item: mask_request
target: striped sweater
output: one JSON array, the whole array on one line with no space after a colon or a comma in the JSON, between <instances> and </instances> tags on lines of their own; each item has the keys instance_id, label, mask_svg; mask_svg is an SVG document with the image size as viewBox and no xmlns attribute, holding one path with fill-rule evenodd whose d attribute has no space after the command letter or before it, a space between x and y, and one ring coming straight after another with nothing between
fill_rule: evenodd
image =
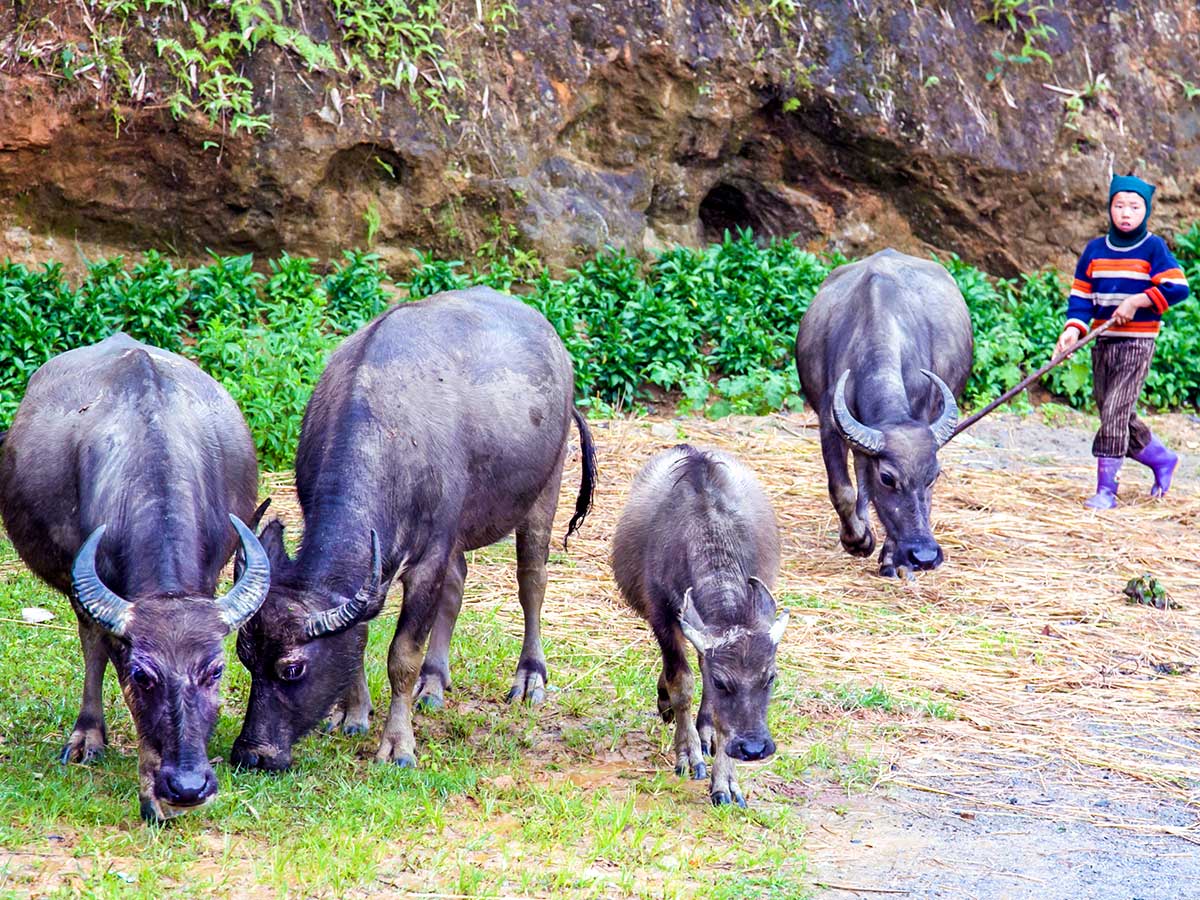
<instances>
[{"instance_id":1,"label":"striped sweater","mask_svg":"<svg viewBox=\"0 0 1200 900\"><path fill-rule=\"evenodd\" d=\"M1137 309L1132 321L1123 326L1112 326L1105 336L1155 338L1159 332L1162 315L1168 308L1184 300L1189 294L1188 282L1162 237L1149 233L1132 247L1119 248L1110 244L1105 235L1089 242L1078 262L1068 303L1066 325L1076 327L1084 336L1093 320L1097 323L1107 320L1124 299L1145 292L1153 305Z\"/></svg>"}]
</instances>

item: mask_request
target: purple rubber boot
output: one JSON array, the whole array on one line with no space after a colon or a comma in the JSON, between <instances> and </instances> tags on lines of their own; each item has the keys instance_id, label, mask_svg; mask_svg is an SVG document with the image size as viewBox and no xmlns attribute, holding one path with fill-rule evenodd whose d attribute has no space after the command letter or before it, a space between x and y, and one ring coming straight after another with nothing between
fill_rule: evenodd
<instances>
[{"instance_id":1,"label":"purple rubber boot","mask_svg":"<svg viewBox=\"0 0 1200 900\"><path fill-rule=\"evenodd\" d=\"M1116 506L1118 485L1117 474L1123 462L1123 458L1097 457L1097 493L1085 502L1085 506L1094 509L1111 509Z\"/></svg>"},{"instance_id":2,"label":"purple rubber boot","mask_svg":"<svg viewBox=\"0 0 1200 900\"><path fill-rule=\"evenodd\" d=\"M1155 475L1155 483L1151 490L1151 496L1156 497L1164 496L1169 490L1173 473L1178 463L1178 455L1171 451L1156 437L1152 437L1150 442L1143 450L1132 456L1136 461L1150 468Z\"/></svg>"}]
</instances>

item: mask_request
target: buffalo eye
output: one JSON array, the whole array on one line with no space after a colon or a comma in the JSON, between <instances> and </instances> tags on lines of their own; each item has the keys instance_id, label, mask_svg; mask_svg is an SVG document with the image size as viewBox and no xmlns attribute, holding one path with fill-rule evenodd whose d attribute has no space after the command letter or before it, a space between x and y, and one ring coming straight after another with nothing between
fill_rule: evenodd
<instances>
[{"instance_id":1,"label":"buffalo eye","mask_svg":"<svg viewBox=\"0 0 1200 900\"><path fill-rule=\"evenodd\" d=\"M769 689L775 682L777 677L777 672L771 672L765 681L765 687Z\"/></svg>"},{"instance_id":2,"label":"buffalo eye","mask_svg":"<svg viewBox=\"0 0 1200 900\"><path fill-rule=\"evenodd\" d=\"M133 666L130 671L130 677L133 682L139 689L148 690L152 689L156 685L156 680L150 672L139 666Z\"/></svg>"},{"instance_id":3,"label":"buffalo eye","mask_svg":"<svg viewBox=\"0 0 1200 900\"><path fill-rule=\"evenodd\" d=\"M880 480L885 487L892 488L896 488L896 480L890 473L884 472L880 472Z\"/></svg>"},{"instance_id":4,"label":"buffalo eye","mask_svg":"<svg viewBox=\"0 0 1200 900\"><path fill-rule=\"evenodd\" d=\"M730 682L722 678L714 677L713 682L714 686L718 692L725 694L733 694L733 688Z\"/></svg>"},{"instance_id":5,"label":"buffalo eye","mask_svg":"<svg viewBox=\"0 0 1200 900\"><path fill-rule=\"evenodd\" d=\"M304 662L300 661L295 661L280 664L278 671L279 677L284 681L294 682L300 680L305 673L306 668Z\"/></svg>"},{"instance_id":6,"label":"buffalo eye","mask_svg":"<svg viewBox=\"0 0 1200 900\"><path fill-rule=\"evenodd\" d=\"M217 664L208 671L206 679L207 684L212 685L219 683L224 671L224 664Z\"/></svg>"}]
</instances>

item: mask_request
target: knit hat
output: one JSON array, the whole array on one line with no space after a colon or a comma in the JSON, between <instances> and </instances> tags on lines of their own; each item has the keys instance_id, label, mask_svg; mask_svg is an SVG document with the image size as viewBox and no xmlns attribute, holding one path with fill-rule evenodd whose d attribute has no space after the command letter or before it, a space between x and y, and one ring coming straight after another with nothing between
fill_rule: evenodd
<instances>
[{"instance_id":1,"label":"knit hat","mask_svg":"<svg viewBox=\"0 0 1200 900\"><path fill-rule=\"evenodd\" d=\"M1109 243L1117 247L1128 247L1137 244L1145 237L1152 208L1152 198L1156 187L1132 175L1115 175L1110 183L1108 200L1110 224L1108 236ZM1113 198L1118 192L1133 192L1145 201L1146 212L1142 222L1133 231L1127 232L1120 230L1112 219L1111 207Z\"/></svg>"}]
</instances>

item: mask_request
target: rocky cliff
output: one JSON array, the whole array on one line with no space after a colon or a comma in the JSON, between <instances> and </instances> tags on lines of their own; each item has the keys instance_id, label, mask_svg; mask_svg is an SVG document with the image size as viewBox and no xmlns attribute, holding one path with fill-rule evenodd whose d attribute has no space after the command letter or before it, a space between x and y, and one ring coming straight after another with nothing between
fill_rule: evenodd
<instances>
[{"instance_id":1,"label":"rocky cliff","mask_svg":"<svg viewBox=\"0 0 1200 900\"><path fill-rule=\"evenodd\" d=\"M453 68L460 78L430 104L343 65L354 45L346 30L348 1L277 4L278 27L331 51L302 58L283 40L254 41L230 69L252 86L253 114L266 124L249 131L206 115L193 69L192 109L173 110L163 37L200 41L193 23L222 15L222 5L96 0L68 4L9 0L0 10L0 255L27 261L75 257L75 248L167 248L185 256L212 251L329 255L369 240L394 272L406 268L414 246L456 255L517 244L561 265L608 244L640 252L673 242L695 244L739 225L853 253L890 245L913 251L953 251L997 274L1070 262L1085 240L1103 228L1103 189L1112 168L1137 171L1160 184L1154 224L1163 231L1200 218L1200 14L1194 0L920 3L903 0L744 0L626 0L619 2L453 0L437 8L445 71L434 55L406 63L418 85Z\"/></svg>"}]
</instances>

